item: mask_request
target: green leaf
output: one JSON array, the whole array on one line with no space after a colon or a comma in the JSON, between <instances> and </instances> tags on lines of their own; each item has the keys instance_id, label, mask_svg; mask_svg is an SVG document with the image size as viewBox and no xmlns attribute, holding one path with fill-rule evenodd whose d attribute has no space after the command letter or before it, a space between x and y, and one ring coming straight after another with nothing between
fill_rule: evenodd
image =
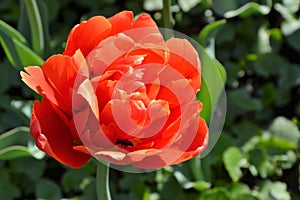
<instances>
[{"instance_id":1,"label":"green leaf","mask_svg":"<svg viewBox=\"0 0 300 200\"><path fill-rule=\"evenodd\" d=\"M0 19L0 30L1 34L4 34L9 36L22 43L26 44L26 40L23 36L23 35L19 33L19 32L9 25Z\"/></svg>"},{"instance_id":2,"label":"green leaf","mask_svg":"<svg viewBox=\"0 0 300 200\"><path fill-rule=\"evenodd\" d=\"M43 179L38 182L37 183L35 193L37 199L45 199L54 200L61 199L62 195L59 187L56 183L50 180L46 179Z\"/></svg>"},{"instance_id":3,"label":"green leaf","mask_svg":"<svg viewBox=\"0 0 300 200\"><path fill-rule=\"evenodd\" d=\"M208 190L203 193L199 199L200 200L230 200L229 194L227 190L225 188L219 187L215 187L214 189Z\"/></svg>"},{"instance_id":4,"label":"green leaf","mask_svg":"<svg viewBox=\"0 0 300 200\"><path fill-rule=\"evenodd\" d=\"M12 199L16 199L21 196L21 192L20 189L13 184L10 179L11 179L9 171L5 168L1 167L0 170L0 199L7 200Z\"/></svg>"},{"instance_id":5,"label":"green leaf","mask_svg":"<svg viewBox=\"0 0 300 200\"><path fill-rule=\"evenodd\" d=\"M225 82L224 81L226 78L226 73L224 73L224 69L223 66L214 59L209 56L205 50L201 47L198 50L200 57L202 68L201 67L202 79L202 84L201 89L197 96L203 104L204 105L200 115L207 121L205 122L209 122L213 112L223 90L224 90L224 86Z\"/></svg>"},{"instance_id":6,"label":"green leaf","mask_svg":"<svg viewBox=\"0 0 300 200\"><path fill-rule=\"evenodd\" d=\"M44 61L31 50L26 46L26 41L24 37L16 30L15 29L4 22L0 20L0 42L7 56L7 57L11 64L19 70L22 70L24 66L33 65L41 65Z\"/></svg>"},{"instance_id":7,"label":"green leaf","mask_svg":"<svg viewBox=\"0 0 300 200\"><path fill-rule=\"evenodd\" d=\"M223 126L225 118L226 106L226 97L224 91L224 86L226 78L226 73L223 66L216 60L210 57L207 53L202 47L198 45L198 54L199 52L202 68L201 67L202 81L202 85L200 91L197 95L197 99L198 99L203 103L203 107L200 116L204 119L209 126L210 130L210 138L208 146L205 151L200 155L203 156L208 154L217 142L222 130L218 128ZM214 121L214 124L210 124L210 121Z\"/></svg>"},{"instance_id":8,"label":"green leaf","mask_svg":"<svg viewBox=\"0 0 300 200\"><path fill-rule=\"evenodd\" d=\"M259 199L252 194L253 193L249 187L249 186L243 183L238 182L236 183L231 184L229 188L228 189L230 193L230 200L257 200Z\"/></svg>"},{"instance_id":9,"label":"green leaf","mask_svg":"<svg viewBox=\"0 0 300 200\"><path fill-rule=\"evenodd\" d=\"M12 160L9 161L10 165L10 170L15 174L24 174L34 182L36 182L41 179L46 169L46 162L43 160L36 160L35 158L29 157L23 157L21 158L20 158Z\"/></svg>"},{"instance_id":10,"label":"green leaf","mask_svg":"<svg viewBox=\"0 0 300 200\"><path fill-rule=\"evenodd\" d=\"M242 88L236 90L228 92L228 99L230 103L229 105L229 109L230 109L234 112L238 112L257 111L261 110L263 106L261 101L259 99L251 97L249 93L246 89Z\"/></svg>"},{"instance_id":11,"label":"green leaf","mask_svg":"<svg viewBox=\"0 0 300 200\"><path fill-rule=\"evenodd\" d=\"M280 89L289 90L294 87L300 85L300 65L297 65L286 62L286 64L280 68L279 83L279 85Z\"/></svg>"},{"instance_id":12,"label":"green leaf","mask_svg":"<svg viewBox=\"0 0 300 200\"><path fill-rule=\"evenodd\" d=\"M83 168L79 168L81 169L74 170L74 169L66 171L63 175L61 181L61 185L62 185L65 192L69 192L73 190L74 191L80 191L80 184L84 178L85 178L91 175Z\"/></svg>"},{"instance_id":13,"label":"green leaf","mask_svg":"<svg viewBox=\"0 0 300 200\"><path fill-rule=\"evenodd\" d=\"M245 17L247 17L255 13L260 13L264 15L266 15L270 12L272 5L272 0L263 0L261 4L254 2L243 3L242 1L234 0L229 1L217 0L213 0L213 8L218 14L222 15L226 18L230 18L238 16Z\"/></svg>"},{"instance_id":14,"label":"green leaf","mask_svg":"<svg viewBox=\"0 0 300 200\"><path fill-rule=\"evenodd\" d=\"M266 149L262 148L256 148L254 149L248 153L249 157L248 160L250 165L249 169L253 176L257 176L258 173L262 178L266 178L267 176L272 174L275 170L275 166L270 162L267 154Z\"/></svg>"},{"instance_id":15,"label":"green leaf","mask_svg":"<svg viewBox=\"0 0 300 200\"><path fill-rule=\"evenodd\" d=\"M181 9L185 12L187 12L201 2L201 0L187 0L189 1L185 0L178 0L178 3Z\"/></svg>"},{"instance_id":16,"label":"green leaf","mask_svg":"<svg viewBox=\"0 0 300 200\"><path fill-rule=\"evenodd\" d=\"M227 20L218 20L220 21L216 21L205 26L201 31L199 35L200 43L203 46L207 49L211 56L214 56L215 54L215 39L217 34L221 28L225 25L226 21Z\"/></svg>"},{"instance_id":17,"label":"green leaf","mask_svg":"<svg viewBox=\"0 0 300 200\"><path fill-rule=\"evenodd\" d=\"M286 7L289 11L291 13L295 13L299 10L300 6L300 1L298 0L283 0L282 2L285 8Z\"/></svg>"},{"instance_id":18,"label":"green leaf","mask_svg":"<svg viewBox=\"0 0 300 200\"><path fill-rule=\"evenodd\" d=\"M291 34L287 36L287 41L289 45L297 51L300 52L300 28L298 29Z\"/></svg>"},{"instance_id":19,"label":"green leaf","mask_svg":"<svg viewBox=\"0 0 300 200\"><path fill-rule=\"evenodd\" d=\"M23 70L24 65L25 66L36 65L41 66L43 62L43 60L23 43L19 41L14 38L12 38L8 35L2 32L0 32L0 42L6 54L8 59L12 65L13 66L18 70Z\"/></svg>"},{"instance_id":20,"label":"green leaf","mask_svg":"<svg viewBox=\"0 0 300 200\"><path fill-rule=\"evenodd\" d=\"M270 131L273 135L293 143L297 148L299 140L300 136L300 132L298 128L293 122L288 119L284 117L277 117L273 122L270 127L269 129Z\"/></svg>"},{"instance_id":21,"label":"green leaf","mask_svg":"<svg viewBox=\"0 0 300 200\"><path fill-rule=\"evenodd\" d=\"M230 147L224 152L223 157L223 161L226 169L229 174L229 175L234 182L236 182L241 178L243 174L241 168L244 164L246 160L245 159L244 155L242 153L239 149L239 148L233 146L231 147Z\"/></svg>"},{"instance_id":22,"label":"green leaf","mask_svg":"<svg viewBox=\"0 0 300 200\"><path fill-rule=\"evenodd\" d=\"M32 156L38 159L42 159L43 158L45 154L39 150L37 148L34 144L34 142L29 132L29 128L25 127L20 127L13 129L0 135L0 160L9 160L14 159L20 157L28 156Z\"/></svg>"},{"instance_id":23,"label":"green leaf","mask_svg":"<svg viewBox=\"0 0 300 200\"><path fill-rule=\"evenodd\" d=\"M0 150L0 160L10 160L15 159L21 157L23 157L32 156L32 155L26 147L22 146L11 146Z\"/></svg>"},{"instance_id":24,"label":"green leaf","mask_svg":"<svg viewBox=\"0 0 300 200\"><path fill-rule=\"evenodd\" d=\"M43 35L43 42L42 47L43 45L42 54L40 55L42 58L46 58L50 56L52 51L50 44L51 43L49 31L49 12L51 12L55 10L57 6L58 5L54 2L52 3L44 1L36 1L36 5L38 9L37 13L39 13L41 19L37 21L41 21L42 29L43 33L38 33ZM32 44L32 37L37 33L32 33L32 28L31 24L32 24L30 16L28 14L28 7L25 3L25 1L21 1L21 5L20 6L21 8L20 15L18 23L18 28L19 32L23 34L23 35L27 40L28 42ZM51 6L51 10L47 9Z\"/></svg>"},{"instance_id":25,"label":"green leaf","mask_svg":"<svg viewBox=\"0 0 300 200\"><path fill-rule=\"evenodd\" d=\"M285 183L279 182L272 182L269 180L265 180L267 181L263 181L260 185L260 187L258 195L261 200L290 200L291 198L291 197L287 190L287 186Z\"/></svg>"},{"instance_id":26,"label":"green leaf","mask_svg":"<svg viewBox=\"0 0 300 200\"><path fill-rule=\"evenodd\" d=\"M143 6L145 10L149 11L153 11L162 10L163 8L163 0L144 0L143 2Z\"/></svg>"},{"instance_id":27,"label":"green leaf","mask_svg":"<svg viewBox=\"0 0 300 200\"><path fill-rule=\"evenodd\" d=\"M281 154L287 151L288 150L295 150L297 149L297 145L293 142L287 140L276 136L272 136L269 132L265 132L263 136L264 137L261 137L258 144L263 146L268 149L269 154Z\"/></svg>"},{"instance_id":28,"label":"green leaf","mask_svg":"<svg viewBox=\"0 0 300 200\"><path fill-rule=\"evenodd\" d=\"M1 134L0 137L0 149L3 149L12 145L17 145L15 144L22 145L27 145L28 140L30 140L29 128L27 127L19 127L17 128L16 128Z\"/></svg>"},{"instance_id":29,"label":"green leaf","mask_svg":"<svg viewBox=\"0 0 300 200\"><path fill-rule=\"evenodd\" d=\"M34 52L41 56L43 55L44 47L44 37L43 26L39 10L36 0L24 0L24 2L29 20L30 27L31 33L32 49L33 47Z\"/></svg>"},{"instance_id":30,"label":"green leaf","mask_svg":"<svg viewBox=\"0 0 300 200\"><path fill-rule=\"evenodd\" d=\"M186 178L183 173L179 171L175 171L173 174L174 176L182 187L183 188L185 189L189 189L193 188L199 190L197 191L202 191L211 187L211 184L207 182L201 180L199 181L191 181Z\"/></svg>"}]
</instances>

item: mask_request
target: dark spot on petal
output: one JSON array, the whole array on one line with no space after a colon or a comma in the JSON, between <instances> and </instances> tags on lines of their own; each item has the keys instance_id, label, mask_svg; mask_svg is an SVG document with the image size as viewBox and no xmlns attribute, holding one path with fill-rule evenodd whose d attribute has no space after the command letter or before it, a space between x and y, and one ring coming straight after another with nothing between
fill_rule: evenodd
<instances>
[{"instance_id":1,"label":"dark spot on petal","mask_svg":"<svg viewBox=\"0 0 300 200\"><path fill-rule=\"evenodd\" d=\"M116 144L117 145L121 145L127 147L132 147L133 145L133 143L126 139L117 139Z\"/></svg>"}]
</instances>

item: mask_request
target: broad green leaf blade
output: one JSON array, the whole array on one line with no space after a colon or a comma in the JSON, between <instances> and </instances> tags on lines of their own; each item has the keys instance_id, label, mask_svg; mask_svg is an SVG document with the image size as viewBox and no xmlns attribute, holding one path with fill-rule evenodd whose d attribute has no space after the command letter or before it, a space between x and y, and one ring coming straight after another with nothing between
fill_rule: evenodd
<instances>
[{"instance_id":1,"label":"broad green leaf blade","mask_svg":"<svg viewBox=\"0 0 300 200\"><path fill-rule=\"evenodd\" d=\"M29 128L27 127L19 127L17 128L16 128L1 134L0 137L0 150L13 145L27 145L28 140L30 139Z\"/></svg>"},{"instance_id":2,"label":"broad green leaf blade","mask_svg":"<svg viewBox=\"0 0 300 200\"><path fill-rule=\"evenodd\" d=\"M9 61L17 70L23 70L23 67L26 66L34 65L41 66L44 61L36 54L24 44L17 40L11 37L0 32L0 43L1 43Z\"/></svg>"},{"instance_id":3,"label":"broad green leaf blade","mask_svg":"<svg viewBox=\"0 0 300 200\"><path fill-rule=\"evenodd\" d=\"M257 176L259 174L262 178L266 178L266 177L274 172L275 168L275 167L269 160L266 149L264 148L256 148L249 152L249 156L248 160L251 167L249 167L250 171L251 172L253 176Z\"/></svg>"},{"instance_id":4,"label":"broad green leaf blade","mask_svg":"<svg viewBox=\"0 0 300 200\"><path fill-rule=\"evenodd\" d=\"M281 182L277 181L276 182L272 182L269 180L265 180L259 184L259 190L258 195L259 199L263 199L282 200L291 200L291 197L288 191L286 183Z\"/></svg>"},{"instance_id":5,"label":"broad green leaf blade","mask_svg":"<svg viewBox=\"0 0 300 200\"><path fill-rule=\"evenodd\" d=\"M223 161L226 169L229 175L234 182L236 182L241 178L243 174L241 169L243 162L245 162L246 161L241 151L236 147L232 146L233 147L230 147L224 152L223 157Z\"/></svg>"},{"instance_id":6,"label":"broad green leaf blade","mask_svg":"<svg viewBox=\"0 0 300 200\"><path fill-rule=\"evenodd\" d=\"M38 10L40 14L42 26L44 41L43 45L44 45L43 51L41 56L42 58L46 58L50 56L52 51L50 47L50 43L51 43L50 39L49 26L49 11L47 3L44 1L36 1ZM31 29L30 20L29 16L27 12L27 7L25 3L25 1L21 1L20 6L21 8L20 15L18 23L18 29L21 34L27 39L28 43L32 44L32 34L34 35L37 33L31 33Z\"/></svg>"},{"instance_id":7,"label":"broad green leaf blade","mask_svg":"<svg viewBox=\"0 0 300 200\"><path fill-rule=\"evenodd\" d=\"M299 140L300 136L300 132L297 126L291 121L284 117L277 117L273 122L270 127L269 129L270 131L273 135L293 143L297 148Z\"/></svg>"},{"instance_id":8,"label":"broad green leaf blade","mask_svg":"<svg viewBox=\"0 0 300 200\"><path fill-rule=\"evenodd\" d=\"M32 47L34 51L35 52L39 55L42 56L44 51L44 37L43 26L39 10L36 0L24 0L25 5L29 20L30 27L31 33Z\"/></svg>"},{"instance_id":9,"label":"broad green leaf blade","mask_svg":"<svg viewBox=\"0 0 300 200\"><path fill-rule=\"evenodd\" d=\"M32 155L28 150L26 147L22 146L11 146L0 150L0 160L12 160L21 157L31 157Z\"/></svg>"},{"instance_id":10,"label":"broad green leaf blade","mask_svg":"<svg viewBox=\"0 0 300 200\"><path fill-rule=\"evenodd\" d=\"M200 56L201 63L202 85L200 90L197 95L197 97L203 104L202 110L200 115L206 122L209 126L209 143L206 149L201 155L202 158L209 153L215 145L220 135L224 124L226 111L226 96L224 91L224 87L226 78L226 73L223 66L215 59L211 58L205 50L199 44L198 52Z\"/></svg>"},{"instance_id":11,"label":"broad green leaf blade","mask_svg":"<svg viewBox=\"0 0 300 200\"><path fill-rule=\"evenodd\" d=\"M21 189L16 186L16 185L11 182L10 172L9 168L1 167L0 170L0 198L1 200L12 199L17 199L21 197Z\"/></svg>"},{"instance_id":12,"label":"broad green leaf blade","mask_svg":"<svg viewBox=\"0 0 300 200\"><path fill-rule=\"evenodd\" d=\"M6 160L13 159L19 157L29 156L33 157L37 159L42 159L45 155L45 153L39 150L34 144L33 138L31 136L29 132L29 128L25 127L19 127L14 129L13 129L4 133L0 135L0 160Z\"/></svg>"},{"instance_id":13,"label":"broad green leaf blade","mask_svg":"<svg viewBox=\"0 0 300 200\"><path fill-rule=\"evenodd\" d=\"M58 185L54 182L50 180L46 179L43 179L39 181L36 186L35 193L37 199L43 199L54 200L61 199L62 196L61 191Z\"/></svg>"},{"instance_id":14,"label":"broad green leaf blade","mask_svg":"<svg viewBox=\"0 0 300 200\"><path fill-rule=\"evenodd\" d=\"M207 123L211 120L212 114L214 110L214 107L218 101L223 90L224 90L224 86L226 77L226 74L224 69L222 65L214 59L211 58L205 50L201 47L200 47L198 52L199 52L202 68L201 67L202 79L202 84L201 89L197 96L203 104L204 105L200 115L205 119Z\"/></svg>"},{"instance_id":15,"label":"broad green leaf blade","mask_svg":"<svg viewBox=\"0 0 300 200\"><path fill-rule=\"evenodd\" d=\"M215 39L217 34L224 24L225 26L226 20L220 20L209 24L203 28L199 35L200 43L200 44L206 48L206 49L210 54L210 55L214 57L215 53Z\"/></svg>"},{"instance_id":16,"label":"broad green leaf blade","mask_svg":"<svg viewBox=\"0 0 300 200\"><path fill-rule=\"evenodd\" d=\"M0 33L3 34L10 36L10 37L15 39L25 44L26 44L26 40L23 36L22 34L21 34L15 29L0 19Z\"/></svg>"}]
</instances>

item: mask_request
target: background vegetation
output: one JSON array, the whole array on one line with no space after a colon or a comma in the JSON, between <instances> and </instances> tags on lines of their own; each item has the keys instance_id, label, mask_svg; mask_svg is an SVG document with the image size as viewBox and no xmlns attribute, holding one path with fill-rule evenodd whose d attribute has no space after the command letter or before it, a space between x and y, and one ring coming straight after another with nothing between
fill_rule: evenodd
<instances>
[{"instance_id":1,"label":"background vegetation","mask_svg":"<svg viewBox=\"0 0 300 200\"><path fill-rule=\"evenodd\" d=\"M175 24L174 29L188 35L206 47L224 66L227 73L226 91L228 107L225 126L218 142L213 150L204 158L144 174L132 174L111 170L110 185L113 199L148 200L168 199L205 200L278 200L300 199L299 187L300 177L299 141L300 93L300 0L173 0L172 7ZM75 170L66 167L36 150L28 130L32 101L36 95L20 81L19 71L29 63L40 63L52 54L63 52L64 43L71 28L80 21L95 15L103 15L108 17L124 9L133 11L137 15L143 11L152 15L162 27L162 0L36 0L38 12L31 12L24 4L35 2L31 0L0 0L0 41L2 45L0 49L0 134L0 171L0 200L19 199L96 199L95 184L95 161L93 160L80 169ZM5 49L15 49L15 53L5 54ZM39 16L32 17L32 13L39 13ZM8 28L8 24L20 32ZM19 54L25 55L20 59ZM34 19L40 19L34 23Z\"/></svg>"}]
</instances>

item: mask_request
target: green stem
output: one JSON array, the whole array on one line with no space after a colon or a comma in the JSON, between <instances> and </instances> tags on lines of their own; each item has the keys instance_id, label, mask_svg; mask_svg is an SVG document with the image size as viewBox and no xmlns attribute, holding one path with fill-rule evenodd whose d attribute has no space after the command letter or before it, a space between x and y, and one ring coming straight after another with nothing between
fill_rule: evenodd
<instances>
[{"instance_id":1,"label":"green stem","mask_svg":"<svg viewBox=\"0 0 300 200\"><path fill-rule=\"evenodd\" d=\"M173 26L172 21L171 3L171 0L163 0L163 17L164 27L170 29L172 29Z\"/></svg>"},{"instance_id":2,"label":"green stem","mask_svg":"<svg viewBox=\"0 0 300 200\"><path fill-rule=\"evenodd\" d=\"M191 168L192 173L195 179L198 180L204 180L204 176L202 172L202 169L201 162L200 158L196 158L198 157L195 158L190 160Z\"/></svg>"},{"instance_id":3,"label":"green stem","mask_svg":"<svg viewBox=\"0 0 300 200\"><path fill-rule=\"evenodd\" d=\"M163 18L164 28L169 29L173 29L173 21L171 7L171 0L163 0ZM165 37L167 38L165 39L168 39L172 37L172 33L170 31L166 31Z\"/></svg>"},{"instance_id":4,"label":"green stem","mask_svg":"<svg viewBox=\"0 0 300 200\"><path fill-rule=\"evenodd\" d=\"M107 163L106 165L102 163L99 161L97 165L97 185L97 196L98 200L111 200L111 197L109 187L109 166Z\"/></svg>"}]
</instances>

